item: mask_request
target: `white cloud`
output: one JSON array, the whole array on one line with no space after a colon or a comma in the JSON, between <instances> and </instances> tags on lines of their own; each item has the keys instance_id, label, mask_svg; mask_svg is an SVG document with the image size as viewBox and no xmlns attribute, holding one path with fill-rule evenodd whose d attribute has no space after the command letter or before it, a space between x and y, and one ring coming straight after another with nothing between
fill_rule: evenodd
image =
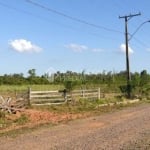
<instances>
[{"instance_id":1,"label":"white cloud","mask_svg":"<svg viewBox=\"0 0 150 150\"><path fill-rule=\"evenodd\" d=\"M65 45L65 47L75 52L82 52L86 50L93 52L102 52L103 50L104 49L96 48L89 48L88 46L84 45L77 44L71 43L72 44Z\"/></svg>"},{"instance_id":2,"label":"white cloud","mask_svg":"<svg viewBox=\"0 0 150 150\"><path fill-rule=\"evenodd\" d=\"M83 52L83 51L88 49L88 47L84 45L82 45L71 43L72 44L65 45L65 47L74 51L75 52Z\"/></svg>"},{"instance_id":3,"label":"white cloud","mask_svg":"<svg viewBox=\"0 0 150 150\"><path fill-rule=\"evenodd\" d=\"M120 47L120 51L124 53L126 52L126 45L125 44L121 44ZM132 48L130 47L128 47L129 54L133 54L134 52Z\"/></svg>"},{"instance_id":4,"label":"white cloud","mask_svg":"<svg viewBox=\"0 0 150 150\"><path fill-rule=\"evenodd\" d=\"M13 50L14 50L21 53L26 52L39 52L43 49L31 43L33 42L29 41L28 41L24 39L15 39L17 40L13 40L9 42L9 44Z\"/></svg>"}]
</instances>

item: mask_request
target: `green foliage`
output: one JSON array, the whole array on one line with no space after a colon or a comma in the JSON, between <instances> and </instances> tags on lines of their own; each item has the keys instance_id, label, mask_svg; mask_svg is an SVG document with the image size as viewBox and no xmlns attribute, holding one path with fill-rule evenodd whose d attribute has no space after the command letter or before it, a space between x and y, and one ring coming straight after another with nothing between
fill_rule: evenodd
<instances>
[{"instance_id":1,"label":"green foliage","mask_svg":"<svg viewBox=\"0 0 150 150\"><path fill-rule=\"evenodd\" d=\"M0 129L7 127L7 124L4 118L0 118Z\"/></svg>"},{"instance_id":2,"label":"green foliage","mask_svg":"<svg viewBox=\"0 0 150 150\"><path fill-rule=\"evenodd\" d=\"M79 113L81 114L87 112L92 114L93 113L98 113L110 111L114 108L119 108L123 106L123 107L129 104L121 104L123 103L117 104L117 102L122 102L126 100L122 98L110 99L103 99L97 100L99 99L94 100L82 99L84 98L80 99L73 105L70 103L59 105L53 105L47 106L49 105L41 106L35 106L32 108L44 111L46 110L47 111L54 112L59 114L64 113L62 114L67 113ZM115 105L108 105L110 104L114 103L113 104Z\"/></svg>"},{"instance_id":3,"label":"green foliage","mask_svg":"<svg viewBox=\"0 0 150 150\"><path fill-rule=\"evenodd\" d=\"M150 81L150 77L146 70L143 70L140 75L140 87L144 87L148 85Z\"/></svg>"},{"instance_id":4,"label":"green foliage","mask_svg":"<svg viewBox=\"0 0 150 150\"><path fill-rule=\"evenodd\" d=\"M31 77L35 77L36 75L36 70L34 69L30 69L28 72L29 76Z\"/></svg>"},{"instance_id":5,"label":"green foliage","mask_svg":"<svg viewBox=\"0 0 150 150\"><path fill-rule=\"evenodd\" d=\"M28 122L29 121L28 117L24 114L23 114L18 118L14 121L14 122L20 125L22 125Z\"/></svg>"},{"instance_id":6,"label":"green foliage","mask_svg":"<svg viewBox=\"0 0 150 150\"><path fill-rule=\"evenodd\" d=\"M78 83L77 81L73 81L69 80L71 81L65 81L64 84L65 89L69 91L70 92L73 90Z\"/></svg>"},{"instance_id":7,"label":"green foliage","mask_svg":"<svg viewBox=\"0 0 150 150\"><path fill-rule=\"evenodd\" d=\"M9 122L11 122L6 119L6 113L1 111L0 112L0 129L1 129L5 128L9 126Z\"/></svg>"},{"instance_id":8,"label":"green foliage","mask_svg":"<svg viewBox=\"0 0 150 150\"><path fill-rule=\"evenodd\" d=\"M3 118L5 118L5 112L0 111L0 119Z\"/></svg>"},{"instance_id":9,"label":"green foliage","mask_svg":"<svg viewBox=\"0 0 150 150\"><path fill-rule=\"evenodd\" d=\"M28 117L24 114L23 114L18 118L14 120L11 120L7 118L5 112L1 112L0 110L0 129L3 129L8 127L15 123L15 124L20 125L22 125L28 122L29 121Z\"/></svg>"}]
</instances>

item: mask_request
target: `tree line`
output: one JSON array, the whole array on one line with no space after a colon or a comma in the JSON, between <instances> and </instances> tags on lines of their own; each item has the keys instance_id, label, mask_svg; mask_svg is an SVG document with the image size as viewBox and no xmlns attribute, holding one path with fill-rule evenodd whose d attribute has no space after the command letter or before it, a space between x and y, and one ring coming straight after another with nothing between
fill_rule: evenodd
<instances>
[{"instance_id":1,"label":"tree line","mask_svg":"<svg viewBox=\"0 0 150 150\"><path fill-rule=\"evenodd\" d=\"M1 76L0 77L0 84L3 85L8 84L12 85L29 84L61 84L67 81L75 81L79 83L80 84L86 84L90 83L97 84L109 84L107 85L115 84L117 85L126 84L126 71L120 71L119 73L109 72L104 71L101 73L85 73L85 71L83 71L80 73L71 71L67 71L64 73L58 71L50 75L46 73L40 76L37 75L35 69L30 69L28 72L28 76L26 77L25 78L23 73L16 74L18 73L10 74L5 74ZM132 73L131 74L132 84L138 86L144 86L149 84L150 82L150 74L145 70L144 70L139 73L138 72Z\"/></svg>"},{"instance_id":2,"label":"tree line","mask_svg":"<svg viewBox=\"0 0 150 150\"><path fill-rule=\"evenodd\" d=\"M71 87L72 86L80 86L80 87L92 84L97 85L101 87L107 87L107 90L113 90L117 89L121 90L122 93L126 93L126 84L127 82L126 71L120 71L119 73L109 72L104 71L101 73L86 73L84 70L80 73L71 71L67 71L64 73L58 71L52 74L45 73L44 75L38 76L35 69L30 69L28 72L28 76L24 77L23 73L17 74L16 73L12 74L6 74L2 76L0 76L0 85L16 85L35 84L63 84ZM145 70L144 70L139 73L138 72L132 73L131 74L131 83L132 93L141 93L139 94L149 91L150 87L150 74Z\"/></svg>"}]
</instances>

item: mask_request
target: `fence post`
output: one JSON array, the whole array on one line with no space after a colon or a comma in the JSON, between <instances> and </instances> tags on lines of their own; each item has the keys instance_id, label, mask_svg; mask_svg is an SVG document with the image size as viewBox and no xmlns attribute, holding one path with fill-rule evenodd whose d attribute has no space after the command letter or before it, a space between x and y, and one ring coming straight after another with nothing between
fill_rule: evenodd
<instances>
[{"instance_id":1,"label":"fence post","mask_svg":"<svg viewBox=\"0 0 150 150\"><path fill-rule=\"evenodd\" d=\"M85 96L85 92L83 88L82 90L82 96L84 99Z\"/></svg>"},{"instance_id":2,"label":"fence post","mask_svg":"<svg viewBox=\"0 0 150 150\"><path fill-rule=\"evenodd\" d=\"M98 99L102 98L101 97L101 93L99 92L101 92L99 87L98 90Z\"/></svg>"},{"instance_id":3,"label":"fence post","mask_svg":"<svg viewBox=\"0 0 150 150\"><path fill-rule=\"evenodd\" d=\"M65 89L64 88L63 93L65 102L69 102L67 100L67 90Z\"/></svg>"},{"instance_id":4,"label":"fence post","mask_svg":"<svg viewBox=\"0 0 150 150\"><path fill-rule=\"evenodd\" d=\"M31 88L29 86L28 91L28 106L32 105L31 104L30 102L31 100Z\"/></svg>"}]
</instances>

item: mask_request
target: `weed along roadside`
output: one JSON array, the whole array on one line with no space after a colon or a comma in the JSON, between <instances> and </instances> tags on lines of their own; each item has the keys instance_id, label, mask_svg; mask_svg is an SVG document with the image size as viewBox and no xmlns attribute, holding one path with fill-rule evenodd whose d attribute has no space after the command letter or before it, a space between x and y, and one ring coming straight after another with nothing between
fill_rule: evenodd
<instances>
[{"instance_id":1,"label":"weed along roadside","mask_svg":"<svg viewBox=\"0 0 150 150\"><path fill-rule=\"evenodd\" d=\"M106 113L107 112L114 111L127 106L135 106L135 103L139 104L139 100L125 101L125 100L121 102L119 101L114 101L114 102L107 100L94 100L80 99L73 104L71 103L67 103L59 105L35 105L21 111L16 112L16 114L9 114L5 112L0 112L0 133L1 135L5 135L5 133L15 130L16 130L16 132L23 129L26 130L31 128L35 128L39 126L43 126L46 124L55 125L77 119L86 118L91 116L100 115L105 112Z\"/></svg>"}]
</instances>

